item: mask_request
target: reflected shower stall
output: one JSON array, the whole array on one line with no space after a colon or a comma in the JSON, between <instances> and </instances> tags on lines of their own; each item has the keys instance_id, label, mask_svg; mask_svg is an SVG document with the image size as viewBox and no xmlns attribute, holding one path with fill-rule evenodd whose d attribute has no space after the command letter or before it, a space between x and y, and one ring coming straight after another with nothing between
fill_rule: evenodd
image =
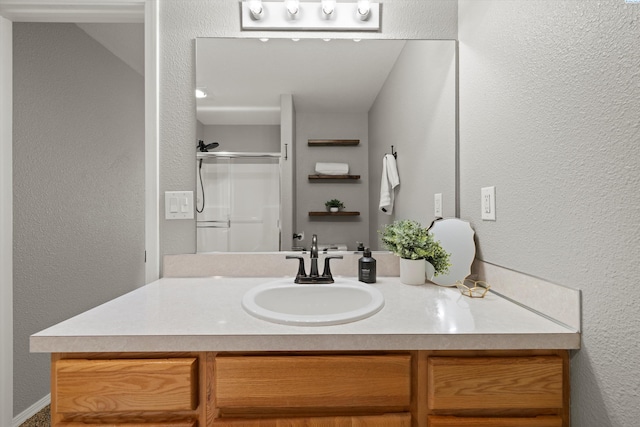
<instances>
[{"instance_id":1,"label":"reflected shower stall","mask_svg":"<svg viewBox=\"0 0 640 427\"><path fill-rule=\"evenodd\" d=\"M236 152L198 152L196 164L197 170L197 198L196 202L197 218L197 252L256 252L280 250L280 176L280 153Z\"/></svg>"}]
</instances>

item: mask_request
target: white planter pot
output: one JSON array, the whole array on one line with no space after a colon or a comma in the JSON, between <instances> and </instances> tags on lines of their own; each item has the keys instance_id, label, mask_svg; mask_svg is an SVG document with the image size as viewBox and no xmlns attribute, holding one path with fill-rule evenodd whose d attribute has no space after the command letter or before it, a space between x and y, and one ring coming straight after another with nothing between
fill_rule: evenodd
<instances>
[{"instance_id":1,"label":"white planter pot","mask_svg":"<svg viewBox=\"0 0 640 427\"><path fill-rule=\"evenodd\" d=\"M334 212L334 213L339 211L339 208L337 207L330 207L330 212Z\"/></svg>"},{"instance_id":2,"label":"white planter pot","mask_svg":"<svg viewBox=\"0 0 640 427\"><path fill-rule=\"evenodd\" d=\"M429 262L425 260L425 274L426 278L428 281L432 281L435 275L435 267Z\"/></svg>"},{"instance_id":3,"label":"white planter pot","mask_svg":"<svg viewBox=\"0 0 640 427\"><path fill-rule=\"evenodd\" d=\"M400 281L405 284L412 285L420 285L425 283L426 266L426 262L424 259L414 260L400 258Z\"/></svg>"}]
</instances>

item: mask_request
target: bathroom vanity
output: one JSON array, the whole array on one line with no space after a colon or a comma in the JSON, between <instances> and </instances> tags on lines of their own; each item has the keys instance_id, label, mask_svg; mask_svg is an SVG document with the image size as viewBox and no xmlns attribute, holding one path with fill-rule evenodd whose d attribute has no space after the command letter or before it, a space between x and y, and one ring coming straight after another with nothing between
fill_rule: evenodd
<instances>
[{"instance_id":1,"label":"bathroom vanity","mask_svg":"<svg viewBox=\"0 0 640 427\"><path fill-rule=\"evenodd\" d=\"M183 426L275 427L284 426L438 427L453 426L569 426L569 350L580 348L579 332L491 293L481 300L464 297L454 288L402 285L396 277L383 277L374 285L385 297L385 307L371 317L355 322L323 327L282 325L261 320L246 314L239 302L248 290L273 278L216 278L164 278L31 336L31 352L52 352L51 387L52 425Z\"/></svg>"}]
</instances>

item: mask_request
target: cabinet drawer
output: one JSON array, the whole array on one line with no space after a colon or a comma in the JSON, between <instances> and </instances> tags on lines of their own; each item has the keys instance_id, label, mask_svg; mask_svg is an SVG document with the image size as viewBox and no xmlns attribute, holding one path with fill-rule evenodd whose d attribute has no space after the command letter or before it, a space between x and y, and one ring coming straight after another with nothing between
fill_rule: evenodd
<instances>
[{"instance_id":1,"label":"cabinet drawer","mask_svg":"<svg viewBox=\"0 0 640 427\"><path fill-rule=\"evenodd\" d=\"M562 427L562 418L554 416L545 416L526 418L479 418L432 416L428 418L428 427Z\"/></svg>"},{"instance_id":2,"label":"cabinet drawer","mask_svg":"<svg viewBox=\"0 0 640 427\"><path fill-rule=\"evenodd\" d=\"M411 416L408 412L404 414L390 414L375 416L352 416L318 417L286 418L279 418L256 420L247 419L229 420L216 420L213 424L214 427L411 427Z\"/></svg>"},{"instance_id":3,"label":"cabinet drawer","mask_svg":"<svg viewBox=\"0 0 640 427\"><path fill-rule=\"evenodd\" d=\"M215 380L216 406L221 409L244 408L321 408L374 407L397 408L404 411L410 406L411 378L411 358L409 354L365 356L359 355L315 356L225 356L216 358L215 367Z\"/></svg>"},{"instance_id":4,"label":"cabinet drawer","mask_svg":"<svg viewBox=\"0 0 640 427\"><path fill-rule=\"evenodd\" d=\"M173 359L129 359L105 360L65 359L54 362L54 391L56 395L55 404L57 413L78 413L132 411L174 411L195 409L198 404L198 370L196 358L177 358Z\"/></svg>"},{"instance_id":5,"label":"cabinet drawer","mask_svg":"<svg viewBox=\"0 0 640 427\"><path fill-rule=\"evenodd\" d=\"M427 364L428 388L428 406L430 410L451 409L520 409L529 408L534 409L563 408L563 362L560 356L533 356L531 357L429 357Z\"/></svg>"}]
</instances>

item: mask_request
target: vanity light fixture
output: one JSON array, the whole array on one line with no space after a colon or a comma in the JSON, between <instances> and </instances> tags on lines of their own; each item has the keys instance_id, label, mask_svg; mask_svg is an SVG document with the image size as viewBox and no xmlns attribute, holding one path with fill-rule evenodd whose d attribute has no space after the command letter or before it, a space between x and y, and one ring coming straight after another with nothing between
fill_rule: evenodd
<instances>
[{"instance_id":1,"label":"vanity light fixture","mask_svg":"<svg viewBox=\"0 0 640 427\"><path fill-rule=\"evenodd\" d=\"M208 94L205 87L199 87L195 89L195 94L196 98L200 99L205 98L209 95Z\"/></svg>"},{"instance_id":2,"label":"vanity light fixture","mask_svg":"<svg viewBox=\"0 0 640 427\"><path fill-rule=\"evenodd\" d=\"M368 0L347 1L345 2L333 0L313 0L309 1L289 0L268 1L260 0L242 0L241 5L241 31L381 31L381 3L374 3Z\"/></svg>"}]
</instances>

